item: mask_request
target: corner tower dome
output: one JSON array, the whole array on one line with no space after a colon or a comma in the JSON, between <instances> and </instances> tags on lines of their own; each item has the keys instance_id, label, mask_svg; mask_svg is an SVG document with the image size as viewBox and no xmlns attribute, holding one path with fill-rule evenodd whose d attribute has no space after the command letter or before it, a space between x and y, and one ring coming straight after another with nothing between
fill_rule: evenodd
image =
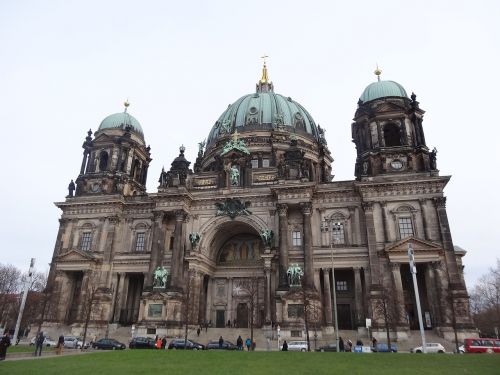
<instances>
[{"instance_id":1,"label":"corner tower dome","mask_svg":"<svg viewBox=\"0 0 500 375\"><path fill-rule=\"evenodd\" d=\"M130 126L131 130L139 135L144 140L144 135L143 130L138 120L127 112L129 105L128 100L124 104L125 108L124 112L117 113L107 116L101 123L97 131L108 129L119 129L126 130L127 127Z\"/></svg>"},{"instance_id":2,"label":"corner tower dome","mask_svg":"<svg viewBox=\"0 0 500 375\"><path fill-rule=\"evenodd\" d=\"M250 131L278 129L308 136L317 141L320 140L317 126L309 113L302 105L288 97L274 93L274 85L269 81L268 76L266 63L264 62L262 77L257 84L255 93L243 96L233 103L223 112L210 131L207 141L207 148L218 138L236 131L240 134Z\"/></svg>"},{"instance_id":3,"label":"corner tower dome","mask_svg":"<svg viewBox=\"0 0 500 375\"><path fill-rule=\"evenodd\" d=\"M360 101L364 103L373 100L385 97L401 97L408 98L407 94L404 88L398 83L394 81L384 80L380 80L380 76L382 72L377 66L377 68L374 73L377 75L377 82L372 83L366 87L360 97Z\"/></svg>"}]
</instances>

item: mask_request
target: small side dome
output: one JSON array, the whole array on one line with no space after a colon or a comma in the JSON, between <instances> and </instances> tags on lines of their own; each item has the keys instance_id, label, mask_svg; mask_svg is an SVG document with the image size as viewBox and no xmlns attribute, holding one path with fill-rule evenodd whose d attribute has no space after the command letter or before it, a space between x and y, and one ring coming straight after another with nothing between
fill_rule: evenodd
<instances>
[{"instance_id":1,"label":"small side dome","mask_svg":"<svg viewBox=\"0 0 500 375\"><path fill-rule=\"evenodd\" d=\"M408 98L407 94L404 88L398 83L394 81L388 81L382 80L369 84L365 89L360 97L360 101L364 103L373 100L380 98L387 97L401 97Z\"/></svg>"},{"instance_id":2,"label":"small side dome","mask_svg":"<svg viewBox=\"0 0 500 375\"><path fill-rule=\"evenodd\" d=\"M142 135L143 136L144 134L141 126L137 119L125 112L120 112L122 113L117 113L107 116L101 123L98 130L117 128L126 129L124 128L128 125L132 126L132 130Z\"/></svg>"}]
</instances>

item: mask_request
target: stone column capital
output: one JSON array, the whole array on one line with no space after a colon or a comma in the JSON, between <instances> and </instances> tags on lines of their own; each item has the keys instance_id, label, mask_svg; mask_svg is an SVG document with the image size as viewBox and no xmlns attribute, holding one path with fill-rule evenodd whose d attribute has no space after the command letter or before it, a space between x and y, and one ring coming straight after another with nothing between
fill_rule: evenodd
<instances>
[{"instance_id":1,"label":"stone column capital","mask_svg":"<svg viewBox=\"0 0 500 375\"><path fill-rule=\"evenodd\" d=\"M279 204L277 204L276 207L278 211L279 216L284 217L282 216L287 216L288 206L287 204L281 203Z\"/></svg>"},{"instance_id":2,"label":"stone column capital","mask_svg":"<svg viewBox=\"0 0 500 375\"><path fill-rule=\"evenodd\" d=\"M368 202L364 201L366 202L362 202L362 206L364 211L367 212L372 212L373 210L373 202Z\"/></svg>"},{"instance_id":3,"label":"stone column capital","mask_svg":"<svg viewBox=\"0 0 500 375\"><path fill-rule=\"evenodd\" d=\"M312 203L310 202L301 202L300 205L302 212L305 215L311 215L312 209Z\"/></svg>"},{"instance_id":4,"label":"stone column capital","mask_svg":"<svg viewBox=\"0 0 500 375\"><path fill-rule=\"evenodd\" d=\"M446 206L446 197L436 197L432 199L437 209L438 208L445 208Z\"/></svg>"}]
</instances>

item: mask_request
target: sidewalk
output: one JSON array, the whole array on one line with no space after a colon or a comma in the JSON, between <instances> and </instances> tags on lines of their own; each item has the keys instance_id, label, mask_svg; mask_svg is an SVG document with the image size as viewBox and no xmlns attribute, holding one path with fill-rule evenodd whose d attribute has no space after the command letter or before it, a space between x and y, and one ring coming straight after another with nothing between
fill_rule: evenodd
<instances>
[{"instance_id":1,"label":"sidewalk","mask_svg":"<svg viewBox=\"0 0 500 375\"><path fill-rule=\"evenodd\" d=\"M47 352L42 351L42 355L34 357L34 350L31 352L25 352L9 353L7 350L7 355L5 361L28 360L32 360L46 358L60 357L64 356L75 355L81 355L94 352L94 350L88 350L82 351L78 349L66 349L63 353L59 355L54 351L45 351Z\"/></svg>"}]
</instances>

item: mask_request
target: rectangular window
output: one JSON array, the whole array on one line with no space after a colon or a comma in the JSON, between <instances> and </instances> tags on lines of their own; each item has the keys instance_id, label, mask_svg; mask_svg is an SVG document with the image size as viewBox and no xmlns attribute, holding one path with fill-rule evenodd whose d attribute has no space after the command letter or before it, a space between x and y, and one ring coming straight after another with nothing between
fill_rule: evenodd
<instances>
[{"instance_id":1,"label":"rectangular window","mask_svg":"<svg viewBox=\"0 0 500 375\"><path fill-rule=\"evenodd\" d=\"M252 159L251 162L252 169L254 169L258 168L258 159Z\"/></svg>"},{"instance_id":2,"label":"rectangular window","mask_svg":"<svg viewBox=\"0 0 500 375\"><path fill-rule=\"evenodd\" d=\"M302 331L296 330L292 330L290 331L291 333L291 337L302 337Z\"/></svg>"},{"instance_id":3,"label":"rectangular window","mask_svg":"<svg viewBox=\"0 0 500 375\"><path fill-rule=\"evenodd\" d=\"M144 251L145 249L145 233L137 233L136 236L136 242L135 251L140 252Z\"/></svg>"},{"instance_id":4,"label":"rectangular window","mask_svg":"<svg viewBox=\"0 0 500 375\"><path fill-rule=\"evenodd\" d=\"M347 281L341 280L337 280L336 283L336 290L339 291L348 291L348 286Z\"/></svg>"},{"instance_id":5,"label":"rectangular window","mask_svg":"<svg viewBox=\"0 0 500 375\"><path fill-rule=\"evenodd\" d=\"M304 305L302 304L289 304L288 307L288 317L291 318L300 318L304 316Z\"/></svg>"},{"instance_id":6,"label":"rectangular window","mask_svg":"<svg viewBox=\"0 0 500 375\"><path fill-rule=\"evenodd\" d=\"M162 314L162 310L163 304L150 304L148 308L148 317L153 318L161 318Z\"/></svg>"},{"instance_id":7,"label":"rectangular window","mask_svg":"<svg viewBox=\"0 0 500 375\"><path fill-rule=\"evenodd\" d=\"M269 167L270 163L269 159L262 159L262 167L265 168Z\"/></svg>"},{"instance_id":8,"label":"rectangular window","mask_svg":"<svg viewBox=\"0 0 500 375\"><path fill-rule=\"evenodd\" d=\"M337 223L333 225L332 230L332 242L334 245L341 244L345 244L344 229L344 224L342 223Z\"/></svg>"},{"instance_id":9,"label":"rectangular window","mask_svg":"<svg viewBox=\"0 0 500 375\"><path fill-rule=\"evenodd\" d=\"M80 245L80 250L86 251L90 251L91 250L92 238L92 233L90 232L83 232L82 235Z\"/></svg>"},{"instance_id":10,"label":"rectangular window","mask_svg":"<svg viewBox=\"0 0 500 375\"><path fill-rule=\"evenodd\" d=\"M295 246L300 246L302 245L301 236L301 232L299 231L293 231L292 234L292 245Z\"/></svg>"},{"instance_id":11,"label":"rectangular window","mask_svg":"<svg viewBox=\"0 0 500 375\"><path fill-rule=\"evenodd\" d=\"M404 218L399 218L399 226L401 240L407 237L413 236L413 228L411 218L406 217Z\"/></svg>"},{"instance_id":12,"label":"rectangular window","mask_svg":"<svg viewBox=\"0 0 500 375\"><path fill-rule=\"evenodd\" d=\"M173 250L174 244L174 236L171 236L170 239L169 246L169 250Z\"/></svg>"}]
</instances>

